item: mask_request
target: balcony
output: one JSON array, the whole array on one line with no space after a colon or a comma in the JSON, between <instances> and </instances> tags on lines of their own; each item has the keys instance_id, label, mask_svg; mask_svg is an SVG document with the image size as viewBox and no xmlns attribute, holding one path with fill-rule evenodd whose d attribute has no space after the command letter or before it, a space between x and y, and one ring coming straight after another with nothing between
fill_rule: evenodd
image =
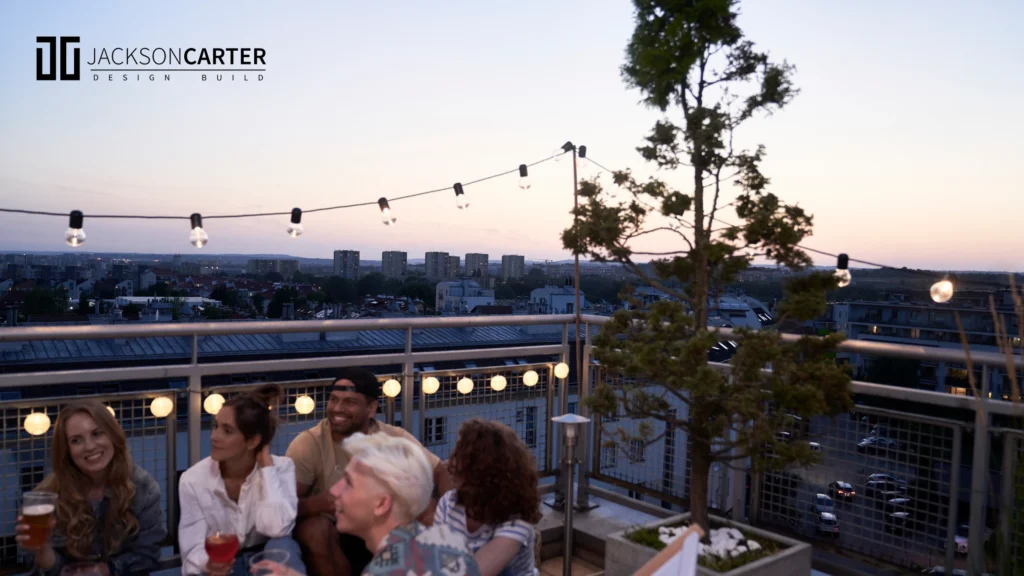
<instances>
[{"instance_id":1,"label":"balcony","mask_svg":"<svg viewBox=\"0 0 1024 576\"><path fill-rule=\"evenodd\" d=\"M24 425L29 414L45 413L52 423L67 397L87 393L110 406L125 430L136 462L148 470L161 485L169 535L165 555L174 562L177 516L177 479L182 471L208 454L210 417L203 402L215 393L227 398L271 380L286 389L279 413L282 423L271 449L280 455L296 435L321 419L332 368L362 366L373 369L382 383L393 378L402 384L397 397L381 397L377 418L406 428L441 459L449 456L461 422L476 417L498 420L510 426L534 452L548 501L557 497L561 443L550 417L572 411L587 412L582 401L597 382L622 383L591 361L590 334L608 319L583 315L583 330L576 332L572 315L522 316L14 328L0 330L0 415L3 419L0 464L0 566L11 567L20 561L12 533L21 493L34 486L50 471L50 433L30 434ZM712 470L708 502L719 514L814 544L816 566L823 569L868 560L907 569L967 567L969 562L986 563L991 573L1011 562L1024 563L1024 521L1017 498L1024 490L1024 432L1010 425L1024 414L1020 404L986 399L990 367L1006 367L1005 359L992 353L976 353L973 360L982 367L982 399L854 381L855 410L836 419L817 418L793 431L790 442L817 442L823 455L817 465L764 475L727 469ZM647 447L603 448L617 427L635 428L641 423L626 418L596 419L582 442L577 505L599 507L576 513L572 554L599 568L604 563L604 540L609 534L689 509L687 438L681 431L655 429L663 438ZM912 358L928 362L965 362L960 350L853 341L842 344L845 353ZM839 538L818 537L810 510L817 494L831 494L841 529ZM563 555L561 508L544 507L542 558ZM560 381L552 368L560 360L572 365L579 335L584 371ZM831 483L848 481L857 493L851 498L840 498ZM889 519L897 507L911 513L912 521L895 527ZM489 384L494 376L503 375L507 386L497 391ZM428 377L438 378L436 393L421 385ZM966 540L957 536L960 524L969 526ZM471 379L472 390L459 389L459 380ZM887 443L863 443L869 437L887 438ZM910 502L889 504L898 495Z\"/></svg>"}]
</instances>

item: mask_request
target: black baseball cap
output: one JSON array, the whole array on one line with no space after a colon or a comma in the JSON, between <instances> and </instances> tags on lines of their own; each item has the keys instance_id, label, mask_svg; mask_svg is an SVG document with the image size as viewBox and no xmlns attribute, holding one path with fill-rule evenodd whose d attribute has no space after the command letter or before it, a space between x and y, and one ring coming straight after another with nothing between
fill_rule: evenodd
<instances>
[{"instance_id":1,"label":"black baseball cap","mask_svg":"<svg viewBox=\"0 0 1024 576\"><path fill-rule=\"evenodd\" d=\"M375 402L379 399L380 393L380 385L375 375L368 370L362 368L355 367L341 369L332 384L332 388L343 391L353 391L364 395L371 401ZM351 382L352 386L340 384L344 380Z\"/></svg>"}]
</instances>

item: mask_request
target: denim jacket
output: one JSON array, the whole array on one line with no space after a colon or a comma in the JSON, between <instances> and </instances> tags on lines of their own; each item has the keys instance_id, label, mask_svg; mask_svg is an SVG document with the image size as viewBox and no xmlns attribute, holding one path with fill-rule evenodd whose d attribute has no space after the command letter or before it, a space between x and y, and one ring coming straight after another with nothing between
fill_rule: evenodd
<instances>
[{"instance_id":1,"label":"denim jacket","mask_svg":"<svg viewBox=\"0 0 1024 576\"><path fill-rule=\"evenodd\" d=\"M160 554L160 544L167 534L161 504L161 490L159 484L142 468L135 464L132 478L136 490L131 506L139 525L139 530L135 537L124 543L120 550L104 555L104 536L102 528L109 504L110 494L109 489L100 502L92 504L98 530L94 536L91 559L76 559L68 555L65 545L66 540L59 528L55 529L52 540L56 559L55 565L50 570L43 570L33 564L33 576L57 576L65 565L80 561L102 561L107 563L112 576L120 576L132 574L147 574L156 569Z\"/></svg>"}]
</instances>

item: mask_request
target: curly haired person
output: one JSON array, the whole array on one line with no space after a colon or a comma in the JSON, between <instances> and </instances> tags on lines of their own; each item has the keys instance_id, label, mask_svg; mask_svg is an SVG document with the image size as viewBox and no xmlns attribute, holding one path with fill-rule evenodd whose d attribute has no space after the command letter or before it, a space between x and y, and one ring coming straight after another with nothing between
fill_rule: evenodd
<instances>
[{"instance_id":1,"label":"curly haired person","mask_svg":"<svg viewBox=\"0 0 1024 576\"><path fill-rule=\"evenodd\" d=\"M435 524L446 524L454 532L464 536L479 565L482 576L532 576L538 574L534 551L536 544L535 524L541 519L539 507L538 474L533 456L511 428L497 422L473 419L464 423L460 429L457 443L447 465L457 487L445 493L438 503L434 520Z\"/></svg>"}]
</instances>

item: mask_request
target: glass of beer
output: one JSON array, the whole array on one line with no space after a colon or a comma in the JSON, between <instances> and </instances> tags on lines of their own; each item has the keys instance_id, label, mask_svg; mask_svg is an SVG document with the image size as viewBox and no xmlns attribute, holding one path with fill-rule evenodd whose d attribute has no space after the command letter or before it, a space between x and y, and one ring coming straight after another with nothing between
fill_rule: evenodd
<instances>
[{"instance_id":1,"label":"glass of beer","mask_svg":"<svg viewBox=\"0 0 1024 576\"><path fill-rule=\"evenodd\" d=\"M22 515L22 523L29 526L29 531L25 534L29 539L22 544L25 549L38 549L45 545L51 535L51 522L54 516L58 494L50 492L27 492L23 494Z\"/></svg>"},{"instance_id":2,"label":"glass of beer","mask_svg":"<svg viewBox=\"0 0 1024 576\"><path fill-rule=\"evenodd\" d=\"M205 543L205 549L211 562L221 564L232 564L238 552L240 545L239 538L226 518L214 514L207 518L207 533Z\"/></svg>"}]
</instances>

